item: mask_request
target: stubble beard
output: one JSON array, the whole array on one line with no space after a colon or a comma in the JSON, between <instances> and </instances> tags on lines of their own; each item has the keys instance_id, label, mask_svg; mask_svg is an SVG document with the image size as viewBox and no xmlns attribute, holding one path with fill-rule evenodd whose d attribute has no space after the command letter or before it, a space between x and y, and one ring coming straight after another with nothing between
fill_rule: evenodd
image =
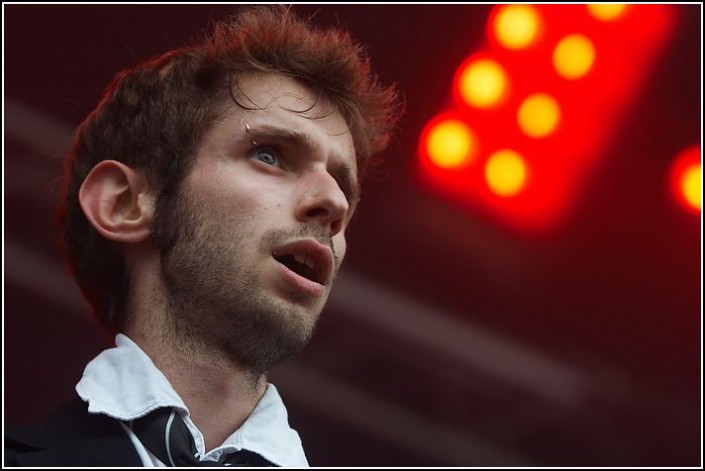
<instances>
[{"instance_id":1,"label":"stubble beard","mask_svg":"<svg viewBox=\"0 0 705 471\"><path fill-rule=\"evenodd\" d=\"M161 253L161 273L165 292L167 313L170 324L164 333L194 355L225 357L251 372L257 378L279 363L300 352L308 344L323 305L312 312L314 303L304 295L296 296L291 292L291 299L282 299L260 285L256 268L250 265L244 254L255 254L253 243L256 239L248 222L239 220L234 230L227 223L229 216L217 214L182 191L179 197L165 201L159 206L155 220L155 237ZM267 253L268 245L294 235L289 230L272 230L261 236L259 253Z\"/></svg>"}]
</instances>

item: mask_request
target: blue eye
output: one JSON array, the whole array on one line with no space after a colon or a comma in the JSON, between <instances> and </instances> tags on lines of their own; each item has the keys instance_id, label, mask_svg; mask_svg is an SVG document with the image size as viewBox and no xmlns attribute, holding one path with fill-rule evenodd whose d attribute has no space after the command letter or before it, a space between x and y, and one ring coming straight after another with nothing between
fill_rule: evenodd
<instances>
[{"instance_id":1,"label":"blue eye","mask_svg":"<svg viewBox=\"0 0 705 471\"><path fill-rule=\"evenodd\" d=\"M276 153L273 149L269 148L260 148L255 151L255 158L260 161L266 164L279 167L280 165L279 159Z\"/></svg>"}]
</instances>

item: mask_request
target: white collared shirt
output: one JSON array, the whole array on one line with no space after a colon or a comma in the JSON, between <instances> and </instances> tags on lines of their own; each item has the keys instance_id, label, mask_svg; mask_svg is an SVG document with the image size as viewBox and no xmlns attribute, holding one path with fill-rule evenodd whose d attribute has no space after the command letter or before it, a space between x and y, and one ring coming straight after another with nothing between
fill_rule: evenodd
<instances>
[{"instance_id":1,"label":"white collared shirt","mask_svg":"<svg viewBox=\"0 0 705 471\"><path fill-rule=\"evenodd\" d=\"M265 393L243 425L225 440L223 444L209 451L205 450L205 443L202 435L190 418L189 410L163 374L137 344L124 334L117 334L116 347L103 351L86 366L82 378L76 386L77 393L88 405L89 413L104 414L122 421L134 420L162 407L171 407L178 411L192 434L200 457L204 459L217 461L223 453L230 453L244 449L257 453L277 465L287 467L308 467L298 432L290 428L286 409L274 385L268 384ZM145 466L166 466L147 450L128 427L124 426Z\"/></svg>"}]
</instances>

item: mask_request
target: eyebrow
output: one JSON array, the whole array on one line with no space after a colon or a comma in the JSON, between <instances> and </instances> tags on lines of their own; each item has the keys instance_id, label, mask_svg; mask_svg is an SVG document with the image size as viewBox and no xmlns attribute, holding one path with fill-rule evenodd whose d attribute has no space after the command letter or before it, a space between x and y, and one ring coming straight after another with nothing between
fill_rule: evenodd
<instances>
[{"instance_id":1,"label":"eyebrow","mask_svg":"<svg viewBox=\"0 0 705 471\"><path fill-rule=\"evenodd\" d=\"M312 152L320 148L318 142L309 134L294 130L266 125L259 125L252 127L251 135L257 141L262 141L262 143L283 144L294 147L300 150ZM344 164L335 165L331 168L330 172L341 188L346 196L350 199L351 203L356 203L360 198L360 186L356 175L351 166Z\"/></svg>"}]
</instances>

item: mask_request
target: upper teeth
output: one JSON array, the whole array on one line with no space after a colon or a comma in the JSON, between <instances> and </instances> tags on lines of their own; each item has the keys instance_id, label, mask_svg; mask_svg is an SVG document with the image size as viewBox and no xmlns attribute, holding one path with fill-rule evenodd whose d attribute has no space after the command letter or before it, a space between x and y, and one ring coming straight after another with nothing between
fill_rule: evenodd
<instances>
[{"instance_id":1,"label":"upper teeth","mask_svg":"<svg viewBox=\"0 0 705 471\"><path fill-rule=\"evenodd\" d=\"M314 267L314 262L304 255L296 254L295 253L294 258L299 263L307 265L309 268L313 269Z\"/></svg>"}]
</instances>

